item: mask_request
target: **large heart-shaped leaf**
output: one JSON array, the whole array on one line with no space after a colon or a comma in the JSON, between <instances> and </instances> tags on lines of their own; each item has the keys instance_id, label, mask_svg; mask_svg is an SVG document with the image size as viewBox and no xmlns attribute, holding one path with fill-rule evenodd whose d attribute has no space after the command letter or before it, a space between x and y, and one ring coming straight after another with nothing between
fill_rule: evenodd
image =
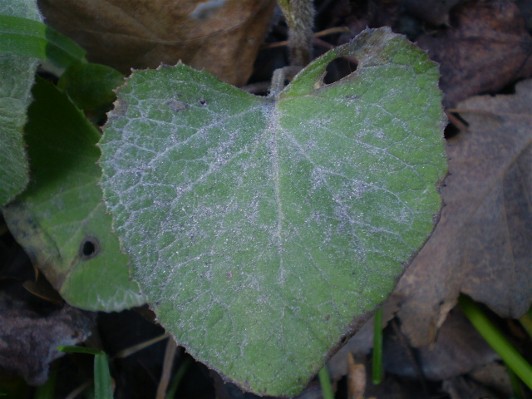
<instances>
[{"instance_id":1,"label":"large heart-shaped leaf","mask_svg":"<svg viewBox=\"0 0 532 399\"><path fill-rule=\"evenodd\" d=\"M111 231L111 217L106 213L98 181L101 173L96 163L100 153L96 145L99 138L99 132L72 103L67 96L50 83L39 79L33 89L34 101L29 108L29 120L25 128L32 173L32 180L26 191L3 211L9 229L31 258L35 266L41 269L51 283L68 303L74 306L90 310L115 311L141 304L143 300L137 284L129 279L128 258L120 251L118 239Z\"/></svg>"},{"instance_id":2,"label":"large heart-shaped leaf","mask_svg":"<svg viewBox=\"0 0 532 399\"><path fill-rule=\"evenodd\" d=\"M441 204L437 186L446 170L442 133L443 119L437 69L422 51L387 29L365 31L353 42L330 51L309 65L278 96L267 98L253 96L183 65L135 72L121 90L101 141L104 196L124 248L132 256L135 275L160 321L191 354L245 388L261 394L295 395L321 366L332 348L387 296L404 267L430 234ZM358 64L356 72L332 84L322 83L327 65L338 57L355 58Z\"/></svg>"}]
</instances>

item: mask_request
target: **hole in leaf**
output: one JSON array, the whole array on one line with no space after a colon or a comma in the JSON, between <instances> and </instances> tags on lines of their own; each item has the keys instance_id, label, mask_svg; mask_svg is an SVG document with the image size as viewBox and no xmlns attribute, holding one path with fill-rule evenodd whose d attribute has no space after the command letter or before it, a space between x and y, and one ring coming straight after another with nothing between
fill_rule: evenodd
<instances>
[{"instance_id":1,"label":"hole in leaf","mask_svg":"<svg viewBox=\"0 0 532 399\"><path fill-rule=\"evenodd\" d=\"M332 61L327 65L326 70L326 74L324 78L324 83L329 84L333 83L339 80L355 71L357 67L357 62L352 58L341 57L343 58L337 58Z\"/></svg>"},{"instance_id":2,"label":"hole in leaf","mask_svg":"<svg viewBox=\"0 0 532 399\"><path fill-rule=\"evenodd\" d=\"M449 122L444 131L444 135L447 140L457 135L462 131L467 131L468 125L467 121L463 119L459 113L453 112L448 112L447 114Z\"/></svg>"},{"instance_id":3,"label":"hole in leaf","mask_svg":"<svg viewBox=\"0 0 532 399\"><path fill-rule=\"evenodd\" d=\"M454 125L452 124L448 124L445 129L444 132L444 137L447 139L454 137L460 133L460 129Z\"/></svg>"},{"instance_id":4,"label":"hole in leaf","mask_svg":"<svg viewBox=\"0 0 532 399\"><path fill-rule=\"evenodd\" d=\"M86 260L94 258L100 251L100 245L98 240L94 237L86 237L82 242L80 248L79 254L82 259Z\"/></svg>"}]
</instances>

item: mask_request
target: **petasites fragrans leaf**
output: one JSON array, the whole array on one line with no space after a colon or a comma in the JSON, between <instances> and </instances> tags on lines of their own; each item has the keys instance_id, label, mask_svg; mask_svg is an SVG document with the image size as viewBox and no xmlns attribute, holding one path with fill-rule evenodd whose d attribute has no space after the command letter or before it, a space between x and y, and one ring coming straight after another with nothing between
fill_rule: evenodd
<instances>
[{"instance_id":1,"label":"petasites fragrans leaf","mask_svg":"<svg viewBox=\"0 0 532 399\"><path fill-rule=\"evenodd\" d=\"M28 110L28 122L25 128L28 151L31 162L32 179L26 191L3 210L6 222L13 235L29 255L35 266L39 268L67 302L76 307L97 311L116 311L142 304L143 300L138 285L129 279L128 257L120 251L118 239L111 231L111 218L106 212L99 185L100 170L97 164L99 151L96 145L100 135L98 131L73 104L65 94L50 83L38 78L33 90L34 100Z\"/></svg>"},{"instance_id":2,"label":"petasites fragrans leaf","mask_svg":"<svg viewBox=\"0 0 532 399\"><path fill-rule=\"evenodd\" d=\"M405 265L430 235L441 204L437 186L447 170L442 135L443 120L437 68L422 51L388 29L367 30L352 42L328 52L306 67L277 97L256 97L183 65L135 72L120 90L115 110L111 113L101 142L104 197L124 249L132 256L135 275L162 325L194 356L249 391L271 395L296 395L324 362L332 348L389 294ZM357 60L357 71L331 85L322 82L328 63L341 56Z\"/></svg>"},{"instance_id":3,"label":"petasites fragrans leaf","mask_svg":"<svg viewBox=\"0 0 532 399\"><path fill-rule=\"evenodd\" d=\"M26 121L26 110L31 100L30 93L38 63L38 59L30 57L3 53L0 56L0 207L11 201L14 197L24 190L29 180L28 163L22 134L24 125ZM37 21L41 19L35 0L13 1L0 2L0 15L23 17Z\"/></svg>"}]
</instances>

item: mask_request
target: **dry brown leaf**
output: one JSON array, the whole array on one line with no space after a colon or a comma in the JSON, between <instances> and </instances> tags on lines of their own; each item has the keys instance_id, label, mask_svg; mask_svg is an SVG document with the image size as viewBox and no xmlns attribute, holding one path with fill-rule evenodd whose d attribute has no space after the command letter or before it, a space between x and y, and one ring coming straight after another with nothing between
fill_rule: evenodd
<instances>
[{"instance_id":1,"label":"dry brown leaf","mask_svg":"<svg viewBox=\"0 0 532 399\"><path fill-rule=\"evenodd\" d=\"M490 0L466 2L454 8L451 17L451 27L439 32L435 35L427 34L417 38L417 44L428 51L432 58L440 64L441 78L441 86L445 94L446 105L454 106L457 102L477 94L497 91L518 79L532 76L532 39L526 28L525 20L515 2L507 0Z\"/></svg>"},{"instance_id":2,"label":"dry brown leaf","mask_svg":"<svg viewBox=\"0 0 532 399\"><path fill-rule=\"evenodd\" d=\"M435 26L442 25L447 25L450 23L449 18L449 11L461 1L464 0L403 0L402 5L408 13L423 21Z\"/></svg>"},{"instance_id":3,"label":"dry brown leaf","mask_svg":"<svg viewBox=\"0 0 532 399\"><path fill-rule=\"evenodd\" d=\"M437 329L442 323L447 313L455 304L460 291L489 306L502 317L519 317L527 311L532 301L532 246L532 145L532 79L518 83L515 95L484 96L474 97L458 105L460 114L469 124L469 131L448 140L449 173L441 190L445 205L438 225L430 238L401 279L394 295L401 304L398 314L402 323L402 330L416 347L426 345L433 341Z\"/></svg>"},{"instance_id":4,"label":"dry brown leaf","mask_svg":"<svg viewBox=\"0 0 532 399\"><path fill-rule=\"evenodd\" d=\"M275 4L274 0L185 0L179 2L166 0L40 0L39 4L48 24L72 38L88 51L88 56L92 61L110 65L127 74L131 68L157 67L161 63L174 65L180 60L196 68L207 70L223 80L236 85L245 84L251 73L258 49L268 28Z\"/></svg>"},{"instance_id":5,"label":"dry brown leaf","mask_svg":"<svg viewBox=\"0 0 532 399\"><path fill-rule=\"evenodd\" d=\"M434 381L440 381L466 374L495 361L498 357L461 312L452 310L439 330L435 342L431 345L419 348L413 351L408 347L399 330L394 328L384 335L383 348L383 359L386 372L399 376L413 379L422 377Z\"/></svg>"},{"instance_id":6,"label":"dry brown leaf","mask_svg":"<svg viewBox=\"0 0 532 399\"><path fill-rule=\"evenodd\" d=\"M449 395L450 399L477 398L496 398L500 396L474 381L460 376L444 381L442 385L442 390L446 392Z\"/></svg>"},{"instance_id":7,"label":"dry brown leaf","mask_svg":"<svg viewBox=\"0 0 532 399\"><path fill-rule=\"evenodd\" d=\"M347 383L348 397L350 399L363 399L365 391L366 383L366 369L364 363L356 363L352 353L348 353L347 357L348 369Z\"/></svg>"}]
</instances>

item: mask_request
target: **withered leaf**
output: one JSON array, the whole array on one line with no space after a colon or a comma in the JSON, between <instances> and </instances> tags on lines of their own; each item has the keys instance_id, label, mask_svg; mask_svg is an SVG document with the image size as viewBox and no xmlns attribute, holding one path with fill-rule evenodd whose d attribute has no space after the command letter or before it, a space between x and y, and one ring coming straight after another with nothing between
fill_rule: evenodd
<instances>
[{"instance_id":1,"label":"withered leaf","mask_svg":"<svg viewBox=\"0 0 532 399\"><path fill-rule=\"evenodd\" d=\"M445 104L452 107L458 102L476 94L497 91L519 78L526 78L532 76L532 39L526 28L525 20L515 2L504 0L481 1L465 2L454 8L451 13L451 27L434 34L427 34L417 38L417 44L428 51L431 57L440 64L441 78L441 86L445 94Z\"/></svg>"},{"instance_id":2,"label":"withered leaf","mask_svg":"<svg viewBox=\"0 0 532 399\"><path fill-rule=\"evenodd\" d=\"M449 173L441 190L445 205L442 212L440 221L431 237L414 260L400 281L394 296L402 302L398 315L402 322L402 328L414 346L422 346L432 341L438 328L461 292L488 306L502 317L519 317L527 311L532 301L532 253L530 243L532 239L532 133L530 127L532 123L532 79L517 84L515 95L484 96L474 97L458 105L459 114L469 123L469 131L448 140Z\"/></svg>"},{"instance_id":3,"label":"withered leaf","mask_svg":"<svg viewBox=\"0 0 532 399\"><path fill-rule=\"evenodd\" d=\"M91 314L66 305L60 309L47 314L41 314L29 308L25 302L15 300L5 295L0 295L0 368L22 376L29 385L39 385L45 383L48 377L49 364L55 359L60 357L64 354L56 349L61 345L74 345L84 341L89 337L93 323L93 318Z\"/></svg>"},{"instance_id":4,"label":"withered leaf","mask_svg":"<svg viewBox=\"0 0 532 399\"><path fill-rule=\"evenodd\" d=\"M447 25L450 23L449 18L449 11L462 0L403 0L402 5L408 13L434 26L443 25Z\"/></svg>"},{"instance_id":5,"label":"withered leaf","mask_svg":"<svg viewBox=\"0 0 532 399\"><path fill-rule=\"evenodd\" d=\"M462 313L458 311L452 311L439 330L436 341L431 345L419 348L414 354L406 345L406 341L399 336L400 332L393 328L384 336L383 351L384 366L387 372L404 377L415 378L421 375L429 380L438 381L444 380L468 373L493 361L498 357Z\"/></svg>"},{"instance_id":6,"label":"withered leaf","mask_svg":"<svg viewBox=\"0 0 532 399\"><path fill-rule=\"evenodd\" d=\"M110 65L127 74L131 68L157 67L161 63L174 65L180 60L198 69L205 69L227 82L237 85L243 85L250 76L257 52L269 25L275 0L212 0L208 1L186 0L177 2L166 0L40 0L39 5L49 24L75 40L87 50L89 58L95 62Z\"/></svg>"}]
</instances>

